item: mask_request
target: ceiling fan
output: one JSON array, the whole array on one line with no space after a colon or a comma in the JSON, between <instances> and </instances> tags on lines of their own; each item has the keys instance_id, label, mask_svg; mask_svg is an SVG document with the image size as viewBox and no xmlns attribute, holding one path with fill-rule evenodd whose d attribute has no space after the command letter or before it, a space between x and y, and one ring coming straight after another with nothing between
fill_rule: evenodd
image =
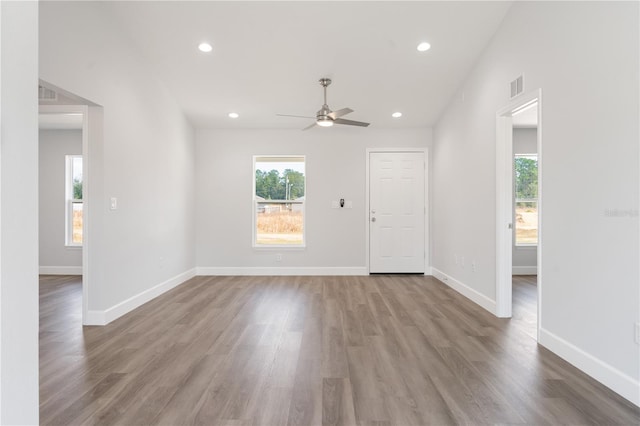
<instances>
[{"instance_id":1,"label":"ceiling fan","mask_svg":"<svg viewBox=\"0 0 640 426\"><path fill-rule=\"evenodd\" d=\"M332 111L327 104L327 87L333 82L328 78L322 78L318 81L324 89L324 103L321 108L316 114L316 117L301 116L295 115L275 114L278 116L315 119L315 122L302 130L307 130L315 126L328 127L338 124L366 127L371 123L342 119L344 118L339 118L355 111L349 108L343 108L336 111Z\"/></svg>"}]
</instances>

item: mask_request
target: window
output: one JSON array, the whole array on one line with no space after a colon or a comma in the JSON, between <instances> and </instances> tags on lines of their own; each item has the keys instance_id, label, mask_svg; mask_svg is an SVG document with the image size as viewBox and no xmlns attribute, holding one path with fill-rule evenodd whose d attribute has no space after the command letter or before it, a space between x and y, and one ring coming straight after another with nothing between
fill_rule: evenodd
<instances>
[{"instance_id":1,"label":"window","mask_svg":"<svg viewBox=\"0 0 640 426\"><path fill-rule=\"evenodd\" d=\"M537 155L533 154L522 155L516 154L514 162L514 196L515 200L514 207L515 227L515 244L520 246L527 245L536 245L538 241L538 162Z\"/></svg>"},{"instance_id":2,"label":"window","mask_svg":"<svg viewBox=\"0 0 640 426\"><path fill-rule=\"evenodd\" d=\"M303 247L305 243L305 198L306 190L305 167L305 156L254 156L254 219L253 246L258 247Z\"/></svg>"},{"instance_id":3,"label":"window","mask_svg":"<svg viewBox=\"0 0 640 426\"><path fill-rule=\"evenodd\" d=\"M66 232L66 246L82 246L83 240L83 159L81 155L66 155L66 218L65 224Z\"/></svg>"}]
</instances>

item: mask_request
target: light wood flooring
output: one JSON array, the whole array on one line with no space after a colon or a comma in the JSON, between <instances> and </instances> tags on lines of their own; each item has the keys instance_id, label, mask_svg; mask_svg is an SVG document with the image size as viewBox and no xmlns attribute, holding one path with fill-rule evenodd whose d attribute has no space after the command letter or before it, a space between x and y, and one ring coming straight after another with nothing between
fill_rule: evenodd
<instances>
[{"instance_id":1,"label":"light wood flooring","mask_svg":"<svg viewBox=\"0 0 640 426\"><path fill-rule=\"evenodd\" d=\"M40 290L40 419L42 425L116 424L123 425L367 425L530 424L639 425L640 410L539 345L526 331L526 319L515 316L513 320L498 319L431 277L414 276L320 277L197 277L104 327L82 327L80 323L81 283L78 277L42 276Z\"/></svg>"},{"instance_id":2,"label":"light wood flooring","mask_svg":"<svg viewBox=\"0 0 640 426\"><path fill-rule=\"evenodd\" d=\"M512 278L512 295L513 305L511 322L513 326L518 327L525 333L535 339L537 339L537 300L538 296L537 291L537 277L534 275L514 275Z\"/></svg>"}]
</instances>

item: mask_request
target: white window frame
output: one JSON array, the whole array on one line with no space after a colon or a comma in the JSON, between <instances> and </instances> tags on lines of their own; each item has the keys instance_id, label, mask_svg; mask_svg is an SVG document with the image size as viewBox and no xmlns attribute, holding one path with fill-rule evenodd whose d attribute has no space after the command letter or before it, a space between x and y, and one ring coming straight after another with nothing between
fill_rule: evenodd
<instances>
[{"instance_id":1,"label":"white window frame","mask_svg":"<svg viewBox=\"0 0 640 426\"><path fill-rule=\"evenodd\" d=\"M83 199L73 199L74 192L73 183L73 161L78 158L83 159L83 155L65 155L65 234L65 245L68 247L76 247L81 248L84 243L78 243L73 241L73 205L79 203L84 205ZM84 159L83 161L83 173L84 171ZM83 217L84 215L84 208L83 210Z\"/></svg>"},{"instance_id":2,"label":"white window frame","mask_svg":"<svg viewBox=\"0 0 640 426\"><path fill-rule=\"evenodd\" d=\"M514 154L513 185L514 185L513 192L513 243L515 247L519 249L526 248L536 248L539 243L526 243L518 242L517 238L516 207L519 202L535 203L539 215L538 205L539 206L539 198L531 199L520 199L516 198L516 184L515 159L520 158L528 158L535 159L538 165L538 153L530 153L528 154ZM538 222L538 227L537 231L538 233L537 242L539 239L539 219ZM539 187L539 180L538 185Z\"/></svg>"},{"instance_id":3,"label":"white window frame","mask_svg":"<svg viewBox=\"0 0 640 426\"><path fill-rule=\"evenodd\" d=\"M253 166L252 181L252 246L255 249L265 249L269 250L276 249L302 249L306 248L306 212L307 190L307 167L305 155L254 155L252 165ZM270 200L274 203L300 204L302 208L303 225L302 236L302 244L257 244L257 214L259 201L256 196L256 163L263 159L267 159L274 162L286 162L292 159L302 159L302 161L295 161L304 163L304 200L300 201L298 200L292 203L292 200Z\"/></svg>"}]
</instances>

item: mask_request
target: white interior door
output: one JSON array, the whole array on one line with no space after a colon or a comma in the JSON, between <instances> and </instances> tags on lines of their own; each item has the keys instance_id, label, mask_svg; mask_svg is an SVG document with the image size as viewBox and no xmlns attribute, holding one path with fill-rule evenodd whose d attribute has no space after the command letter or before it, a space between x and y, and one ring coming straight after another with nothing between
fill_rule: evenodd
<instances>
[{"instance_id":1,"label":"white interior door","mask_svg":"<svg viewBox=\"0 0 640 426\"><path fill-rule=\"evenodd\" d=\"M371 152L369 160L369 221L369 239L370 273L425 273L425 160L423 152Z\"/></svg>"}]
</instances>

